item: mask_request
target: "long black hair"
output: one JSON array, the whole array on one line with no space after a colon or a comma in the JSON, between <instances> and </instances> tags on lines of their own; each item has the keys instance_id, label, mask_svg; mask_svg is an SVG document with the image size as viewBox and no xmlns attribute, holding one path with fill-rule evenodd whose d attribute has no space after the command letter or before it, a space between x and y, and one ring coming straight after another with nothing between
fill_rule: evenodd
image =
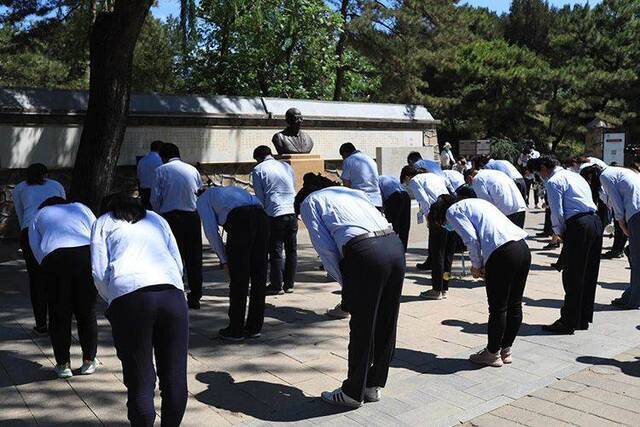
<instances>
[{"instance_id":1,"label":"long black hair","mask_svg":"<svg viewBox=\"0 0 640 427\"><path fill-rule=\"evenodd\" d=\"M120 220L132 223L138 222L146 217L146 211L139 200L124 193L118 193L107 196L107 200L103 203L106 207L106 211L111 213L114 218Z\"/></svg>"},{"instance_id":2,"label":"long black hair","mask_svg":"<svg viewBox=\"0 0 640 427\"><path fill-rule=\"evenodd\" d=\"M47 167L41 163L34 163L29 165L26 171L26 183L29 185L43 185L45 182L45 178L48 171Z\"/></svg>"},{"instance_id":3,"label":"long black hair","mask_svg":"<svg viewBox=\"0 0 640 427\"><path fill-rule=\"evenodd\" d=\"M457 197L449 194L445 194L439 196L437 200L430 206L428 216L428 221L430 226L443 226L446 222L446 213L449 207L460 200Z\"/></svg>"}]
</instances>

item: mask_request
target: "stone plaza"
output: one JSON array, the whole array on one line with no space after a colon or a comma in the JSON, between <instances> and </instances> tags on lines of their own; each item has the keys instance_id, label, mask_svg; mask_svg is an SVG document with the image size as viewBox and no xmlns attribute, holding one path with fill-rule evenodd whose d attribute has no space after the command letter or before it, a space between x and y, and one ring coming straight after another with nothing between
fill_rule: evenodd
<instances>
[{"instance_id":1,"label":"stone plaza","mask_svg":"<svg viewBox=\"0 0 640 427\"><path fill-rule=\"evenodd\" d=\"M528 241L534 255L524 300L524 321L514 348L514 364L500 368L480 368L467 361L468 355L486 345L487 302L483 283L463 274L462 256L456 255L453 271L457 276L445 301L424 301L417 296L429 286L430 274L417 271L415 264L425 259L426 226L413 223L407 261L407 270L401 304L396 353L382 401L351 410L333 407L319 400L319 392L339 387L347 370L348 320L332 320L323 313L339 301L339 286L318 269L319 261L303 228L299 234L299 266L295 293L268 298L263 338L232 345L216 338L216 331L227 323L228 289L214 254L205 246L205 290L201 311L190 312L191 327L188 376L190 394L183 426L299 424L308 425L452 426L462 424L488 426L515 425L640 425L640 318L637 311L617 311L608 304L612 298L619 296L629 280L627 259L604 260L601 265L595 309L595 320L589 331L578 331L574 336L552 336L542 332L539 326L557 319L563 296L561 275L550 266L560 251L542 249L546 242L531 236ZM104 303L99 307L99 369L93 376L76 376L67 381L56 379L53 370L54 362L49 338L32 336L33 317L29 303L25 266L14 242L3 242L0 251L0 426L52 425L126 425L126 391L122 381L121 366L113 348L109 324L103 315ZM526 222L530 236L542 229L543 211L530 211ZM81 355L76 341L72 347L72 368L79 368ZM160 402L156 392L156 408L159 414ZM605 238L605 248L611 245L611 239ZM471 268L467 257L464 267Z\"/></svg>"}]
</instances>

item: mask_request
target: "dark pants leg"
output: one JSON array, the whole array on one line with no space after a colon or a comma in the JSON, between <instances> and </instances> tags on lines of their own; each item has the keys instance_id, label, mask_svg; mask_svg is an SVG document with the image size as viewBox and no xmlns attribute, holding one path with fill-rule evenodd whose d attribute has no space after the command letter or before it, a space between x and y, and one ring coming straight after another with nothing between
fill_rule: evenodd
<instances>
[{"instance_id":1,"label":"dark pants leg","mask_svg":"<svg viewBox=\"0 0 640 427\"><path fill-rule=\"evenodd\" d=\"M150 199L151 189L145 188L139 188L139 194L143 207L148 210L152 210L152 207L150 203Z\"/></svg>"},{"instance_id":2,"label":"dark pants leg","mask_svg":"<svg viewBox=\"0 0 640 427\"><path fill-rule=\"evenodd\" d=\"M526 216L526 212L524 211L520 211L522 212L517 212L507 216L508 219L514 224L523 229L524 229L525 220Z\"/></svg>"},{"instance_id":3,"label":"dark pants leg","mask_svg":"<svg viewBox=\"0 0 640 427\"><path fill-rule=\"evenodd\" d=\"M392 194L384 203L384 212L387 219L392 225L393 229L398 235L406 251L408 246L408 242L411 220L411 199L408 193L399 191Z\"/></svg>"},{"instance_id":4,"label":"dark pants leg","mask_svg":"<svg viewBox=\"0 0 640 427\"><path fill-rule=\"evenodd\" d=\"M514 181L519 190L524 199L527 200L526 191L527 187L524 179L515 179Z\"/></svg>"},{"instance_id":5,"label":"dark pants leg","mask_svg":"<svg viewBox=\"0 0 640 427\"><path fill-rule=\"evenodd\" d=\"M527 207L528 205L529 207L531 189L533 185L534 181L534 179L526 179L525 177L525 192L524 196Z\"/></svg>"},{"instance_id":6,"label":"dark pants leg","mask_svg":"<svg viewBox=\"0 0 640 427\"><path fill-rule=\"evenodd\" d=\"M404 248L396 234L383 237L363 240L345 249L342 264L343 286L343 302L351 314L350 325L348 375L342 386L343 393L359 401L363 400L365 386L376 386L383 387L386 383L389 366L394 352L398 312L405 270Z\"/></svg>"},{"instance_id":7,"label":"dark pants leg","mask_svg":"<svg viewBox=\"0 0 640 427\"><path fill-rule=\"evenodd\" d=\"M27 227L20 232L20 245L25 262L29 280L30 297L35 319L36 326L40 328L46 327L47 323L47 293L45 283L41 267L35 258L29 244L28 229Z\"/></svg>"},{"instance_id":8,"label":"dark pants leg","mask_svg":"<svg viewBox=\"0 0 640 427\"><path fill-rule=\"evenodd\" d=\"M156 373L154 367L153 359L155 355L162 400L161 417L161 426L173 427L179 425L184 414L187 400L187 383L186 379L188 340L188 316L187 307L183 292L177 289L147 290L142 289L125 295L113 301L107 311L107 316L111 324L114 344L122 364L124 381L128 395L128 418L133 426L153 426L155 418L154 395Z\"/></svg>"},{"instance_id":9,"label":"dark pants leg","mask_svg":"<svg viewBox=\"0 0 640 427\"><path fill-rule=\"evenodd\" d=\"M285 289L291 289L294 287L297 264L297 233L298 229L297 218L295 214L292 214L269 218L270 224L269 252L270 272L270 285L278 289L283 289L283 279ZM284 261L283 258L283 248L284 250Z\"/></svg>"},{"instance_id":10,"label":"dark pants leg","mask_svg":"<svg viewBox=\"0 0 640 427\"><path fill-rule=\"evenodd\" d=\"M640 213L637 213L630 218L627 224L629 231L630 261L631 270L630 285L625 291L621 298L625 304L631 307L640 307Z\"/></svg>"},{"instance_id":11,"label":"dark pants leg","mask_svg":"<svg viewBox=\"0 0 640 427\"><path fill-rule=\"evenodd\" d=\"M56 363L61 365L70 362L70 355L72 316L76 318L79 340L82 348L83 360L92 360L96 357L97 345L97 324L95 307L97 292L94 285L91 270L90 251L88 246L57 249L45 257L42 264L43 272L46 274L50 317L49 322L49 330Z\"/></svg>"},{"instance_id":12,"label":"dark pants leg","mask_svg":"<svg viewBox=\"0 0 640 427\"><path fill-rule=\"evenodd\" d=\"M487 296L489 304L488 339L487 349L493 353L512 345L522 322L522 298L531 262L530 251L524 240L514 242L508 242L494 251L485 265L485 280Z\"/></svg>"},{"instance_id":13,"label":"dark pants leg","mask_svg":"<svg viewBox=\"0 0 640 427\"><path fill-rule=\"evenodd\" d=\"M439 291L447 291L449 280L444 277L450 274L454 255L456 242L453 236L453 232L448 231L439 226L429 226L429 252L431 260L432 274L432 285L434 290Z\"/></svg>"},{"instance_id":14,"label":"dark pants leg","mask_svg":"<svg viewBox=\"0 0 640 427\"><path fill-rule=\"evenodd\" d=\"M614 220L614 239L611 251L617 253L623 253L626 244L628 239L625 233L624 233L617 220Z\"/></svg>"},{"instance_id":15,"label":"dark pants leg","mask_svg":"<svg viewBox=\"0 0 640 427\"><path fill-rule=\"evenodd\" d=\"M229 315L231 332L241 336L246 328L250 332L259 332L262 326L264 314L269 232L268 220L264 212L260 207L238 207L229 213L225 227L227 234L226 250L230 279L230 298ZM248 317L245 327L245 317L250 280L251 282L251 291Z\"/></svg>"},{"instance_id":16,"label":"dark pants leg","mask_svg":"<svg viewBox=\"0 0 640 427\"><path fill-rule=\"evenodd\" d=\"M177 243L180 252L187 278L189 289L188 300L191 302L199 302L202 296L202 245L201 222L197 212L175 211L171 211L163 215L169 224Z\"/></svg>"},{"instance_id":17,"label":"dark pants leg","mask_svg":"<svg viewBox=\"0 0 640 427\"><path fill-rule=\"evenodd\" d=\"M564 324L569 327L575 329L587 326L593 320L593 308L595 297L600 261L600 256L602 245L602 225L596 213L569 219L566 223L566 230L564 238L563 262L564 266L562 279L565 292L564 304L561 310L561 317Z\"/></svg>"},{"instance_id":18,"label":"dark pants leg","mask_svg":"<svg viewBox=\"0 0 640 427\"><path fill-rule=\"evenodd\" d=\"M549 235L555 234L553 232L551 217L551 211L549 207L548 206L545 210L545 214L543 232Z\"/></svg>"}]
</instances>

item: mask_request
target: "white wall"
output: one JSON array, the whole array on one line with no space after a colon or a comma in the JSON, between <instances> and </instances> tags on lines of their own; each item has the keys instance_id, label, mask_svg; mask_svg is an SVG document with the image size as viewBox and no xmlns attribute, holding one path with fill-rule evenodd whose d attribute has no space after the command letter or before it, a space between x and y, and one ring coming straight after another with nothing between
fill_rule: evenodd
<instances>
[{"instance_id":1,"label":"white wall","mask_svg":"<svg viewBox=\"0 0 640 427\"><path fill-rule=\"evenodd\" d=\"M182 156L187 162L218 163L252 162L252 152L257 145L267 145L272 147L271 140L272 135L279 130L274 128L244 129L192 127L128 127L119 161L120 165L134 165L136 156L145 154L151 141L157 139L175 143L180 147ZM32 126L20 126L0 125L0 168L23 168L34 162L41 162L52 168L72 167L81 133L81 126L56 126L52 125ZM375 158L377 147L422 147L424 138L422 130L362 130L314 129L308 131L315 143L313 153L321 155L325 160L339 159L338 149L343 142L352 142L357 148Z\"/></svg>"}]
</instances>

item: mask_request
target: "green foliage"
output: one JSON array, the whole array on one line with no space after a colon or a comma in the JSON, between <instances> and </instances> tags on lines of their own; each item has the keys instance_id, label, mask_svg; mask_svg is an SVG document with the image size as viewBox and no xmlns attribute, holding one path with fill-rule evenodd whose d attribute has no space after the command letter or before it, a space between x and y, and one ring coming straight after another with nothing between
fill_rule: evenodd
<instances>
[{"instance_id":1,"label":"green foliage","mask_svg":"<svg viewBox=\"0 0 640 427\"><path fill-rule=\"evenodd\" d=\"M496 159L507 160L516 165L516 163L524 146L524 141L514 141L510 139L506 138L492 138L490 149L492 157Z\"/></svg>"}]
</instances>

